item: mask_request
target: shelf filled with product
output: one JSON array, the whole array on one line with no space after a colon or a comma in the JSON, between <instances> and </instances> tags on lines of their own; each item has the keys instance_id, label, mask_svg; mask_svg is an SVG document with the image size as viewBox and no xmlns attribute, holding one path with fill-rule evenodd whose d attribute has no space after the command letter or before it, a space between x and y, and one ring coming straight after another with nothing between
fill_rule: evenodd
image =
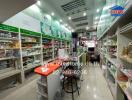
<instances>
[{"instance_id":1,"label":"shelf filled with product","mask_svg":"<svg viewBox=\"0 0 132 100\"><path fill-rule=\"evenodd\" d=\"M42 43L43 47L42 45L43 49L43 61L49 60L53 58L53 44L52 39L48 39L44 38L42 39Z\"/></svg>"},{"instance_id":2,"label":"shelf filled with product","mask_svg":"<svg viewBox=\"0 0 132 100\"><path fill-rule=\"evenodd\" d=\"M66 46L67 52L69 55L71 53L70 42L68 42L70 41L66 42Z\"/></svg>"},{"instance_id":3,"label":"shelf filled with product","mask_svg":"<svg viewBox=\"0 0 132 100\"><path fill-rule=\"evenodd\" d=\"M58 51L61 47L61 41L59 40L54 40L54 57L56 58L58 55Z\"/></svg>"},{"instance_id":4,"label":"shelf filled with product","mask_svg":"<svg viewBox=\"0 0 132 100\"><path fill-rule=\"evenodd\" d=\"M130 20L128 19L131 19L131 8L132 2L129 0L110 0L112 1L106 0L106 4L103 9L102 12L99 22L97 29L97 31L98 35L97 33L98 39L104 38L102 37L105 36L107 33L108 32L112 29L118 26L120 21L121 23L123 22L125 23ZM124 15L122 16L111 16L111 12L110 10L115 7L117 6L125 8L124 9ZM127 18L128 20L125 22L126 21L122 21L126 19ZM101 23L104 22L104 24ZM128 16L129 14L129 18ZM100 25L101 24L103 25Z\"/></svg>"},{"instance_id":5,"label":"shelf filled with product","mask_svg":"<svg viewBox=\"0 0 132 100\"><path fill-rule=\"evenodd\" d=\"M13 75L20 73L20 48L19 33L18 29L14 27L6 26L8 25L0 25L0 80Z\"/></svg>"},{"instance_id":6,"label":"shelf filled with product","mask_svg":"<svg viewBox=\"0 0 132 100\"><path fill-rule=\"evenodd\" d=\"M131 21L132 23L131 17L129 18L131 11L128 15L128 11L126 16L126 13L125 16L122 17L122 21L118 22L119 23L115 26L111 26L113 27L107 31L105 35L99 40L101 45L99 48L102 52L99 54L102 54L101 57L102 55L101 59L103 63L102 66L104 66L105 65L107 70L105 70L105 73L109 73L106 75L110 76L105 79L112 79L112 81L108 81L108 85L109 83L111 84L110 89L112 90L111 87L115 86L117 92L111 91L113 95L114 93L115 95L115 100L126 100L127 97L127 100L132 100L132 65L131 67L132 61L132 36L131 34L132 30L131 25L132 27ZM110 83L112 82L113 80L114 85ZM129 12L131 8L129 8ZM127 20L125 19L128 18Z\"/></svg>"},{"instance_id":7,"label":"shelf filled with product","mask_svg":"<svg viewBox=\"0 0 132 100\"><path fill-rule=\"evenodd\" d=\"M108 83L108 85L112 94L115 99L116 97L116 76L117 70L114 64L112 63L107 59L105 59L106 61L105 65L107 70L106 69L106 73L107 75L105 77Z\"/></svg>"},{"instance_id":8,"label":"shelf filled with product","mask_svg":"<svg viewBox=\"0 0 132 100\"><path fill-rule=\"evenodd\" d=\"M43 33L34 32L29 30L18 28L15 27L2 24L0 24L0 89L2 88L6 88L12 82L14 87L18 82L21 83L22 83L27 80L27 78L33 75L34 73L34 68L35 68L41 65L54 59L54 51L55 53L55 57L59 56L58 55L58 49L63 48L61 47L67 48L66 42L69 42L70 45L70 38L66 39L58 38L54 36L42 35ZM6 84L2 84L6 82L8 83ZM64 44L61 42L64 41ZM55 41L55 42L52 41L56 40ZM55 43L55 48L54 46Z\"/></svg>"},{"instance_id":9,"label":"shelf filled with product","mask_svg":"<svg viewBox=\"0 0 132 100\"><path fill-rule=\"evenodd\" d=\"M112 39L108 40L107 45L108 53L111 58L116 58L117 56L117 41L111 40Z\"/></svg>"},{"instance_id":10,"label":"shelf filled with product","mask_svg":"<svg viewBox=\"0 0 132 100\"><path fill-rule=\"evenodd\" d=\"M41 65L41 34L39 33L37 33L26 30L21 29L21 42L22 56L22 60L23 64L22 64L24 71L34 68Z\"/></svg>"}]
</instances>

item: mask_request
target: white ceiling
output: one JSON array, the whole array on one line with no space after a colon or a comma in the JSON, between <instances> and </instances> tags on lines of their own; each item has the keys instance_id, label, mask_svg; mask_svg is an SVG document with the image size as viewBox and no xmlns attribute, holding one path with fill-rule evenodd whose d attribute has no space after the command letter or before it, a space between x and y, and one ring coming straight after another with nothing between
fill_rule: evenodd
<instances>
[{"instance_id":1,"label":"white ceiling","mask_svg":"<svg viewBox=\"0 0 132 100\"><path fill-rule=\"evenodd\" d=\"M28 7L33 4L36 3L36 0L0 0L0 22L4 22L5 21L14 15Z\"/></svg>"},{"instance_id":2,"label":"white ceiling","mask_svg":"<svg viewBox=\"0 0 132 100\"><path fill-rule=\"evenodd\" d=\"M71 28L75 30L86 29L86 27L89 27L94 28L92 27L96 25L94 25L94 21L95 17L100 15L101 13L101 11L105 3L105 0L40 0L41 2L41 6L39 7L48 13L51 14L53 12L55 13L55 17L56 17L59 19L57 20L61 19L63 20L63 24L66 23L69 25L67 26L73 27ZM95 11L98 9L100 9L100 12L98 13ZM85 16L83 16L83 14L85 11L87 15ZM70 17L71 17L71 20L67 19ZM62 8L65 7L65 10ZM73 5L76 4L75 6ZM72 8L73 6L73 10Z\"/></svg>"}]
</instances>

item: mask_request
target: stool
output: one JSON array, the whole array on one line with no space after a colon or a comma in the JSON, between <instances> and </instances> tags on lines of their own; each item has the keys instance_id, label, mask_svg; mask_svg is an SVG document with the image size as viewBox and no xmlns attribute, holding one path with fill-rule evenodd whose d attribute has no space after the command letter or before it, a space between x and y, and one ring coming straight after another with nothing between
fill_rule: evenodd
<instances>
[{"instance_id":1,"label":"stool","mask_svg":"<svg viewBox=\"0 0 132 100\"><path fill-rule=\"evenodd\" d=\"M78 96L79 94L79 90L76 76L75 75L74 70L69 69L65 69L67 70L64 70L63 75L64 75L63 84L62 83L63 87L62 89L67 93L72 93L72 100L74 100L74 92L78 91ZM68 87L71 86L71 90L66 89L66 87L68 84ZM74 80L75 82L75 90L74 87Z\"/></svg>"}]
</instances>

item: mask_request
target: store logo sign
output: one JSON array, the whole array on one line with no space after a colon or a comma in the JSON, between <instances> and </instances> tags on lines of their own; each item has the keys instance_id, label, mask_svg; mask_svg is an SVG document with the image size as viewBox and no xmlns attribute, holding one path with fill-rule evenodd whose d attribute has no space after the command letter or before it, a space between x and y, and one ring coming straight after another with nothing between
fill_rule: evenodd
<instances>
[{"instance_id":1,"label":"store logo sign","mask_svg":"<svg viewBox=\"0 0 132 100\"><path fill-rule=\"evenodd\" d=\"M124 8L121 6L115 5L117 6L115 6L109 9L111 9L111 16L123 16L124 14Z\"/></svg>"}]
</instances>

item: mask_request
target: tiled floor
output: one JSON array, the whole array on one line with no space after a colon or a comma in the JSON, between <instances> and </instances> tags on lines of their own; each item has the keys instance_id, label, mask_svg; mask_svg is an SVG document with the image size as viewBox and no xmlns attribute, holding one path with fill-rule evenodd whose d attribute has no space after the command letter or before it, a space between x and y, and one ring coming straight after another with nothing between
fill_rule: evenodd
<instances>
[{"instance_id":1,"label":"tiled floor","mask_svg":"<svg viewBox=\"0 0 132 100\"><path fill-rule=\"evenodd\" d=\"M107 85L106 81L103 76L102 73L101 69L97 66L96 67L91 65L91 66L88 67L88 66L84 68L87 72L87 74L83 75L83 79L84 79L81 83L80 96L77 95L77 93L74 94L75 100L113 100L113 98ZM36 89L36 80L34 80L32 81L20 88L13 92L2 100L37 100ZM64 99L62 100L72 100L72 98L71 94L65 94Z\"/></svg>"}]
</instances>

